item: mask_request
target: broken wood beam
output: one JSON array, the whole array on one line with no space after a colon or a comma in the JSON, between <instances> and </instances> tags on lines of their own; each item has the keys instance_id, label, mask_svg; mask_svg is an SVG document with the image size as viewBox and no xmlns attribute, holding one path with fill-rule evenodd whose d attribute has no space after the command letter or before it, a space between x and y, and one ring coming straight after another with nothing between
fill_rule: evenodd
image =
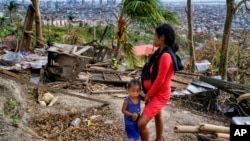
<instances>
[{"instance_id":1,"label":"broken wood beam","mask_svg":"<svg viewBox=\"0 0 250 141\"><path fill-rule=\"evenodd\" d=\"M128 91L126 90L105 90L101 91L92 91L91 94L95 94L108 93L125 93Z\"/></svg>"},{"instance_id":2,"label":"broken wood beam","mask_svg":"<svg viewBox=\"0 0 250 141\"><path fill-rule=\"evenodd\" d=\"M100 72L111 73L124 74L128 74L131 72L125 71L119 71L108 69L84 69L81 71L95 72Z\"/></svg>"},{"instance_id":3,"label":"broken wood beam","mask_svg":"<svg viewBox=\"0 0 250 141\"><path fill-rule=\"evenodd\" d=\"M10 76L14 77L18 79L20 79L20 76L10 71L6 70L1 70L2 73L7 75Z\"/></svg>"},{"instance_id":4,"label":"broken wood beam","mask_svg":"<svg viewBox=\"0 0 250 141\"><path fill-rule=\"evenodd\" d=\"M180 125L176 125L174 128L174 132L177 133L198 133L199 131L199 126L192 126Z\"/></svg>"},{"instance_id":5,"label":"broken wood beam","mask_svg":"<svg viewBox=\"0 0 250 141\"><path fill-rule=\"evenodd\" d=\"M172 78L171 81L175 82L186 85L189 85L190 83L183 82Z\"/></svg>"},{"instance_id":6,"label":"broken wood beam","mask_svg":"<svg viewBox=\"0 0 250 141\"><path fill-rule=\"evenodd\" d=\"M110 65L110 63L97 63L95 64L87 64L86 67L97 66L101 67Z\"/></svg>"},{"instance_id":7,"label":"broken wood beam","mask_svg":"<svg viewBox=\"0 0 250 141\"><path fill-rule=\"evenodd\" d=\"M90 81L95 82L105 83L117 85L125 85L130 81L118 81L106 80L94 79L90 79ZM77 79L74 81L81 81L85 82L87 79Z\"/></svg>"},{"instance_id":8,"label":"broken wood beam","mask_svg":"<svg viewBox=\"0 0 250 141\"><path fill-rule=\"evenodd\" d=\"M229 127L219 126L211 124L200 124L200 130L203 131L215 133L231 133L229 131Z\"/></svg>"},{"instance_id":9,"label":"broken wood beam","mask_svg":"<svg viewBox=\"0 0 250 141\"><path fill-rule=\"evenodd\" d=\"M201 76L201 74L193 73L186 72L180 71L174 72L177 74L181 74L190 75L197 76Z\"/></svg>"},{"instance_id":10,"label":"broken wood beam","mask_svg":"<svg viewBox=\"0 0 250 141\"><path fill-rule=\"evenodd\" d=\"M0 77L7 79L12 80L16 82L18 82L22 84L26 84L30 86L32 86L36 88L40 88L43 89L56 93L61 93L65 95L77 97L79 98L88 100L97 102L102 103L103 103L104 106L109 105L109 102L102 100L92 98L85 96L79 95L64 91L65 90L51 88L46 86L42 84L35 84L31 82L25 80L19 79L12 77L2 74L0 74Z\"/></svg>"},{"instance_id":11,"label":"broken wood beam","mask_svg":"<svg viewBox=\"0 0 250 141\"><path fill-rule=\"evenodd\" d=\"M200 76L200 80L207 83L212 85L224 91L235 94L240 95L245 93L249 93L250 91L250 87L242 84L239 84L227 81L220 80L210 77L204 76Z\"/></svg>"}]
</instances>

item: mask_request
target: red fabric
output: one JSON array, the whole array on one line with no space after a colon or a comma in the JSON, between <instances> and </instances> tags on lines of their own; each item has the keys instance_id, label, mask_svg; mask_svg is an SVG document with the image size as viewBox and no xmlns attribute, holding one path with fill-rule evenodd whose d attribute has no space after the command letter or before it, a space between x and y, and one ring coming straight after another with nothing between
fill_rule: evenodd
<instances>
[{"instance_id":1,"label":"red fabric","mask_svg":"<svg viewBox=\"0 0 250 141\"><path fill-rule=\"evenodd\" d=\"M148 116L150 117L154 117L155 115L159 113L159 112L164 106L168 101L170 99L171 89L171 79L174 71L172 59L170 54L168 53L163 53L159 61L159 66L158 73L156 79L152 85L151 80L144 80L144 85L148 92L146 94L150 99L149 103L145 106L143 113ZM151 68L150 73L152 73L152 65Z\"/></svg>"}]
</instances>

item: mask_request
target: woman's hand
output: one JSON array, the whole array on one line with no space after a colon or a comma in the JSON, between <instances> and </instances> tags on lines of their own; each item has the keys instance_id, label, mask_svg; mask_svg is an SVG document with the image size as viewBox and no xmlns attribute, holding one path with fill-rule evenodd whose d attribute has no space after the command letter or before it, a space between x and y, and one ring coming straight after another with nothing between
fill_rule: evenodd
<instances>
[{"instance_id":1,"label":"woman's hand","mask_svg":"<svg viewBox=\"0 0 250 141\"><path fill-rule=\"evenodd\" d=\"M144 97L145 103L146 105L150 100L150 98L146 96Z\"/></svg>"}]
</instances>

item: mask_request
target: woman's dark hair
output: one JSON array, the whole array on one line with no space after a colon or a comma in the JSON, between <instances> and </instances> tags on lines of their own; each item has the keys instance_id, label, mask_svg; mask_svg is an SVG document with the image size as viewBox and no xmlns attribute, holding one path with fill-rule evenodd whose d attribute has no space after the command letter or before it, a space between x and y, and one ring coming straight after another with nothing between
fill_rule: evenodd
<instances>
[{"instance_id":1,"label":"woman's dark hair","mask_svg":"<svg viewBox=\"0 0 250 141\"><path fill-rule=\"evenodd\" d=\"M134 85L139 85L137 86L141 87L141 83L139 79L136 79L134 78L128 82L127 87L128 89L132 87Z\"/></svg>"},{"instance_id":2,"label":"woman's dark hair","mask_svg":"<svg viewBox=\"0 0 250 141\"><path fill-rule=\"evenodd\" d=\"M179 47L177 43L175 43L175 32L173 28L170 24L164 23L157 27L155 31L158 37L162 36L166 37L164 39L165 44L173 49L175 52L178 51Z\"/></svg>"}]
</instances>

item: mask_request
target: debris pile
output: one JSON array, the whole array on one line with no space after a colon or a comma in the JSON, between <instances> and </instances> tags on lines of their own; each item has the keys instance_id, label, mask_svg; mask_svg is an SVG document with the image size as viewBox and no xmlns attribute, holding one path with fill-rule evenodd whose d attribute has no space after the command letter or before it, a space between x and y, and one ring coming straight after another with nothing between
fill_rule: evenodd
<instances>
[{"instance_id":1,"label":"debris pile","mask_svg":"<svg viewBox=\"0 0 250 141\"><path fill-rule=\"evenodd\" d=\"M201 124L197 126L196 126L176 125L174 128L174 132L177 133L200 133L196 136L200 139L211 139L209 140L216 139L224 139L229 140L230 134L229 136L230 131L229 127L220 126L209 124ZM209 134L211 135L206 135Z\"/></svg>"},{"instance_id":2,"label":"debris pile","mask_svg":"<svg viewBox=\"0 0 250 141\"><path fill-rule=\"evenodd\" d=\"M114 112L109 109L109 107L104 107L102 108L91 108L81 112L65 114L66 115L60 114L48 113L41 115L38 117L34 117L30 119L29 123L35 132L40 136L50 141L59 140L63 141L76 140L100 140L104 141L117 140L125 140L123 124L122 120L115 118L117 117Z\"/></svg>"}]
</instances>

